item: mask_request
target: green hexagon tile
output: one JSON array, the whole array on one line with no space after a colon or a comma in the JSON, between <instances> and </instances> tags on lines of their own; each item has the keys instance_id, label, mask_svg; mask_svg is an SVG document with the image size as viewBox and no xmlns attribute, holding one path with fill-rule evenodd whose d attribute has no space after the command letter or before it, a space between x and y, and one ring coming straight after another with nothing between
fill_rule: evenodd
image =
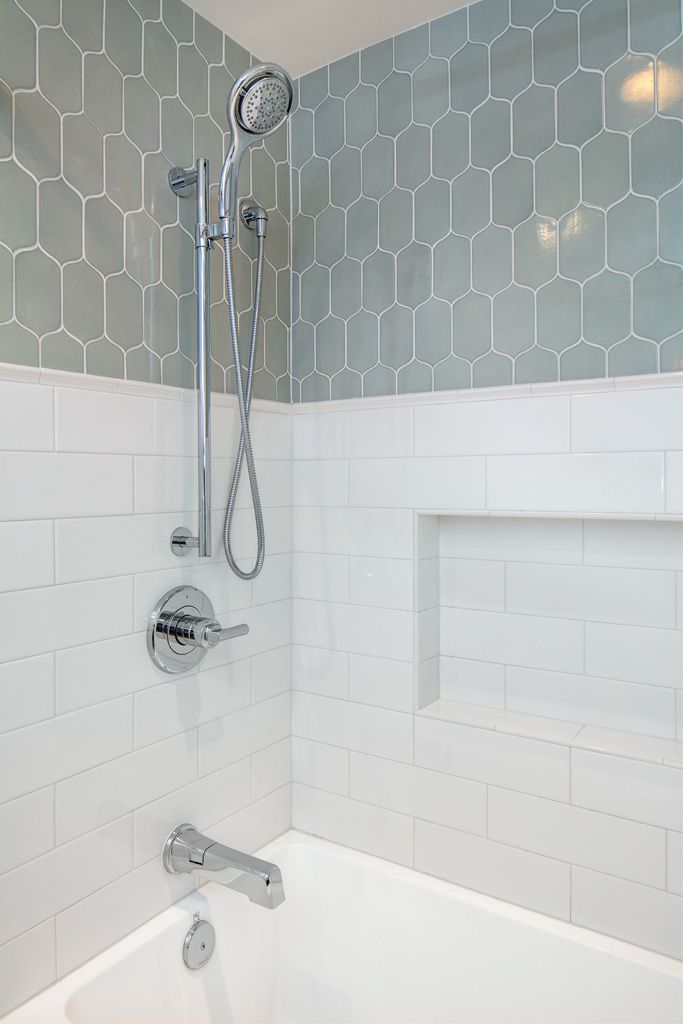
<instances>
[{"instance_id":1,"label":"green hexagon tile","mask_svg":"<svg viewBox=\"0 0 683 1024\"><path fill-rule=\"evenodd\" d=\"M338 61L301 78L291 132L292 188L293 399L303 401L676 370L683 370L683 55L681 0L484 0Z\"/></svg>"},{"instance_id":2,"label":"green hexagon tile","mask_svg":"<svg viewBox=\"0 0 683 1024\"><path fill-rule=\"evenodd\" d=\"M53 4L17 0L0 0L0 361L194 387L194 202L176 200L167 185L167 171L173 164L190 165L198 154L209 156L215 181L226 142L225 99L234 78L253 60L249 54L179 0L54 0ZM253 188L271 216L266 271L270 300L265 303L255 382L257 396L290 401L288 344L290 317L289 254L290 190L286 132L280 132L250 154L243 166L243 188ZM214 389L232 390L231 355L225 339L225 308L220 254L213 260ZM237 251L243 282L251 279L248 255Z\"/></svg>"},{"instance_id":3,"label":"green hexagon tile","mask_svg":"<svg viewBox=\"0 0 683 1024\"><path fill-rule=\"evenodd\" d=\"M255 393L280 400L316 400L683 369L683 0L500 0L482 1L341 59L299 79L289 132L279 132L246 159L241 187L256 194L269 211L270 227ZM192 387L194 382L193 203L176 201L165 185L168 167L206 153L215 168L225 148L224 95L251 56L179 0L61 0L41 6L27 0L4 0L0 5L0 360ZM234 388L219 260L212 269L213 387ZM245 324L252 251L237 251L240 321Z\"/></svg>"}]
</instances>

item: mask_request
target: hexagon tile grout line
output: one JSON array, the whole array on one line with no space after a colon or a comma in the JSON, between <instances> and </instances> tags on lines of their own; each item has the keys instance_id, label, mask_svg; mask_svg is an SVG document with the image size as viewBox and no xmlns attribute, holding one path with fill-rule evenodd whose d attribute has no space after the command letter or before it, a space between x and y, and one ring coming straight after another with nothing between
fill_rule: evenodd
<instances>
[{"instance_id":1,"label":"hexagon tile grout line","mask_svg":"<svg viewBox=\"0 0 683 1024\"><path fill-rule=\"evenodd\" d=\"M300 317L293 320L293 397L305 400L683 369L683 256L673 225L683 220L683 110L674 85L681 73L681 11L669 3L643 21L636 0L599 11L601 0L535 0L522 6L484 1L344 58L301 79L299 108L291 123L293 189L298 189L292 231L292 287ZM330 308L316 291L320 253L334 280ZM355 215L364 196L378 204L378 236L374 249L374 227ZM332 210L345 215L346 249L339 249ZM437 299L451 307L451 320L435 305ZM339 334L338 317L346 321L345 339ZM325 178L315 168L325 161ZM440 198L442 184L451 194Z\"/></svg>"},{"instance_id":2,"label":"hexagon tile grout line","mask_svg":"<svg viewBox=\"0 0 683 1024\"><path fill-rule=\"evenodd\" d=\"M191 163L195 145L209 156L216 176L226 139L223 110L230 83L254 58L182 3L141 7L127 0L90 0L86 19L70 0L60 2L57 22L37 23L32 5L27 11L20 0L7 0L0 9L0 131L0 186L16 198L16 209L0 209L0 254L10 251L12 291L8 305L0 288L0 360L162 382L176 386L194 386L193 323L189 310L194 290L193 203L179 204L167 188L166 173L172 163ZM255 391L258 396L289 401L289 287L275 289L277 274L289 274L289 192L286 135L273 136L254 161L255 188L270 213L269 286L273 294L266 306ZM226 346L215 345L214 387L223 391L230 386L230 356ZM50 302L45 302L45 275L56 265L59 280ZM4 90L9 97L9 147L3 148ZM216 274L216 322L221 322L222 279ZM169 230L181 230L186 246L166 244ZM247 253L240 249L244 278L251 276ZM23 252L37 254L21 261L18 278L14 265ZM182 78L186 61L192 75ZM30 272L34 261L43 275Z\"/></svg>"}]
</instances>

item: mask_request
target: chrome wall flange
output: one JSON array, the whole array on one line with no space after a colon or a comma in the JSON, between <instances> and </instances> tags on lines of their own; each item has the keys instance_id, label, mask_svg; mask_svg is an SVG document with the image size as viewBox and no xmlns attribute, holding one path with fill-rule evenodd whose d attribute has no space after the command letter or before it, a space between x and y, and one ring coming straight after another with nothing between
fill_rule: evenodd
<instances>
[{"instance_id":1,"label":"chrome wall flange","mask_svg":"<svg viewBox=\"0 0 683 1024\"><path fill-rule=\"evenodd\" d=\"M175 674L189 671L197 666L208 651L219 643L249 633L249 626L243 623L232 627L223 628L215 618L213 607L209 599L203 592L192 586L187 585L174 588L163 595L151 613L147 631L147 644L150 657L156 666L164 672Z\"/></svg>"},{"instance_id":2,"label":"chrome wall flange","mask_svg":"<svg viewBox=\"0 0 683 1024\"><path fill-rule=\"evenodd\" d=\"M197 173L195 169L185 169L176 165L170 169L168 173L168 181L171 189L179 198L185 198L189 196L197 182Z\"/></svg>"},{"instance_id":3,"label":"chrome wall flange","mask_svg":"<svg viewBox=\"0 0 683 1024\"><path fill-rule=\"evenodd\" d=\"M191 550L197 550L199 545L198 538L192 534L190 530L184 527L178 527L171 533L170 545L172 552L179 557L184 557L190 554Z\"/></svg>"}]
</instances>

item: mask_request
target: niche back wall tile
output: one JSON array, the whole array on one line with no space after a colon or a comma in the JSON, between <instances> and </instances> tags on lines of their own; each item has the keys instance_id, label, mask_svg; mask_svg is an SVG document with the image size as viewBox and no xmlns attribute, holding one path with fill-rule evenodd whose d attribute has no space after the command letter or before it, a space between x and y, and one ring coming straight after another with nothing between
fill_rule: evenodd
<instances>
[{"instance_id":1,"label":"niche back wall tile","mask_svg":"<svg viewBox=\"0 0 683 1024\"><path fill-rule=\"evenodd\" d=\"M200 154L210 158L211 178L216 183L227 139L224 101L233 80L256 59L181 1L142 4L126 0L26 4L13 0L0 1L0 361L193 387L195 375L194 282L194 194L180 201L170 191L166 177L172 165L190 166ZM289 169L285 127L251 150L242 165L240 194L254 194L269 213L262 320L256 358L255 395L289 402ZM216 247L212 267L213 389L234 391L231 348L228 339L221 247ZM252 276L253 244L243 237L236 253L242 312Z\"/></svg>"},{"instance_id":2,"label":"niche back wall tile","mask_svg":"<svg viewBox=\"0 0 683 1024\"><path fill-rule=\"evenodd\" d=\"M293 298L293 399L301 401L683 370L683 254L674 240L683 221L683 111L676 91L683 71L680 0L670 0L658 15L642 0L567 3L483 0L303 76L291 129Z\"/></svg>"}]
</instances>

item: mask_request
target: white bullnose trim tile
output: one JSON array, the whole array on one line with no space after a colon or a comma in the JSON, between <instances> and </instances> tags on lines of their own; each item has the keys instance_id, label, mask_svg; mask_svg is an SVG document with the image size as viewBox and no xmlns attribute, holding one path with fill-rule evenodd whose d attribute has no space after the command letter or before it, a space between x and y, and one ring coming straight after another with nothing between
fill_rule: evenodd
<instances>
[{"instance_id":1,"label":"white bullnose trim tile","mask_svg":"<svg viewBox=\"0 0 683 1024\"><path fill-rule=\"evenodd\" d=\"M441 696L422 706L418 713L423 718L505 734L521 738L538 740L567 747L620 757L634 763L644 762L653 765L664 765L683 771L683 744L675 739L588 725L569 719L543 717L533 712L519 712L491 704L464 703Z\"/></svg>"},{"instance_id":2,"label":"white bullnose trim tile","mask_svg":"<svg viewBox=\"0 0 683 1024\"><path fill-rule=\"evenodd\" d=\"M260 408L286 414L304 415L310 412L335 412L358 408L362 410L420 404L439 404L456 401L492 401L529 395L566 394L683 387L683 371L672 371L667 373L548 382L528 385L509 385L479 388L348 399L325 402L284 403L265 399L254 399L252 408L256 410ZM100 390L153 397L159 396L170 401L194 402L196 395L195 390L132 380L125 380L71 371L64 371L0 362L0 380L28 382L50 387L70 387L87 390ZM214 405L236 406L236 396L214 391L211 398Z\"/></svg>"},{"instance_id":3,"label":"white bullnose trim tile","mask_svg":"<svg viewBox=\"0 0 683 1024\"><path fill-rule=\"evenodd\" d=\"M421 708L419 714L423 717L515 736L569 746L576 744L583 728L579 723L541 717L534 714L521 714L496 706L462 703L445 699L441 697Z\"/></svg>"},{"instance_id":4,"label":"white bullnose trim tile","mask_svg":"<svg viewBox=\"0 0 683 1024\"><path fill-rule=\"evenodd\" d=\"M592 378L580 380L558 381L519 385L510 385L383 396L369 397L318 402L293 403L290 408L293 416L305 416L316 412L325 415L357 410L398 409L409 407L451 404L458 402L493 402L527 398L531 396L555 397L565 395L603 393L618 390L644 390L683 387L683 371L674 371L668 373L639 375L611 378Z\"/></svg>"},{"instance_id":5,"label":"white bullnose trim tile","mask_svg":"<svg viewBox=\"0 0 683 1024\"><path fill-rule=\"evenodd\" d=\"M507 666L504 670L506 707L513 712L558 719L632 733L638 732L663 739L675 739L675 692L661 687L624 682L581 674L575 675ZM588 730L584 728L576 743L585 744Z\"/></svg>"},{"instance_id":6,"label":"white bullnose trim tile","mask_svg":"<svg viewBox=\"0 0 683 1024\"><path fill-rule=\"evenodd\" d=\"M132 395L172 402L183 402L191 404L196 402L196 390L177 387L130 379L121 379L61 370L40 368L0 362L0 381L25 382L52 389L57 388L71 388L87 391L105 392L113 394ZM290 415L290 404L267 399L253 398L252 403L252 411L263 411ZM237 408L237 396L220 392L212 392L212 406L233 408Z\"/></svg>"}]
</instances>

